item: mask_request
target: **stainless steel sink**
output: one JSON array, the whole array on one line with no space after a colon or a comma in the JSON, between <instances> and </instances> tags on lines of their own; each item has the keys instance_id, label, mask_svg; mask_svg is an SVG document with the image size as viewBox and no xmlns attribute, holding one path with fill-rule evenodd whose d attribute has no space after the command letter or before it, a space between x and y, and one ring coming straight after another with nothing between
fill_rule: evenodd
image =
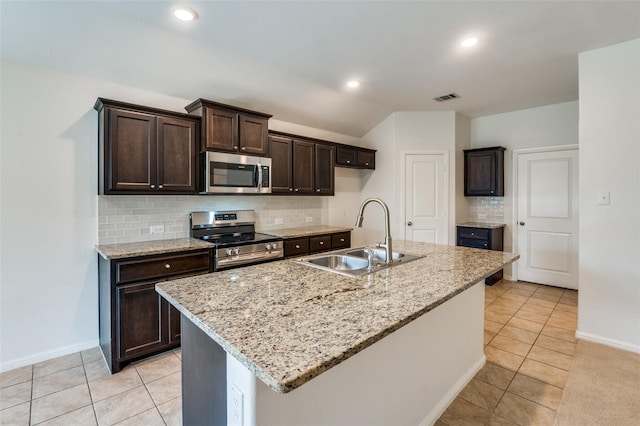
<instances>
[{"instance_id":1,"label":"stainless steel sink","mask_svg":"<svg viewBox=\"0 0 640 426\"><path fill-rule=\"evenodd\" d=\"M393 262L389 264L385 263L386 257L385 250L377 248L359 247L360 248L346 249L304 257L296 260L296 263L307 266L351 277L355 277L369 274L390 267L394 267L424 257L397 252L393 252L392 256ZM368 250L372 252L372 265L369 264Z\"/></svg>"}]
</instances>

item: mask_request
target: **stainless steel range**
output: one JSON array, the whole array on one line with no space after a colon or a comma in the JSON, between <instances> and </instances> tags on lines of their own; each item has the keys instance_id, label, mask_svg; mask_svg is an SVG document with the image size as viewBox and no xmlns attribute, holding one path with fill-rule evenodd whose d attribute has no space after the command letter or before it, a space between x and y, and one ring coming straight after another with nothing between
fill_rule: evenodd
<instances>
[{"instance_id":1,"label":"stainless steel range","mask_svg":"<svg viewBox=\"0 0 640 426\"><path fill-rule=\"evenodd\" d=\"M255 210L238 210L236 211L208 211L194 212L190 213L191 236L215 244L214 270L218 271L230 268L276 260L283 259L283 239L276 236L255 232Z\"/></svg>"}]
</instances>

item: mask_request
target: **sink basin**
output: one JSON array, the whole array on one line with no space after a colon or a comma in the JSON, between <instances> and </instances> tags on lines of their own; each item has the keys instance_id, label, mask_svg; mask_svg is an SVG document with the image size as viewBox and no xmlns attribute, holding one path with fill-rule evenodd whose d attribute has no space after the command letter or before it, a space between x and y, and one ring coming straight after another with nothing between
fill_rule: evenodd
<instances>
[{"instance_id":1,"label":"sink basin","mask_svg":"<svg viewBox=\"0 0 640 426\"><path fill-rule=\"evenodd\" d=\"M373 253L372 265L369 265L367 251L364 246L358 248L346 249L304 257L296 260L296 263L307 266L351 277L356 277L372 273L390 267L394 267L421 258L420 256L396 252L392 254L393 262L390 264L385 263L386 254L384 250L376 248L370 248Z\"/></svg>"},{"instance_id":2,"label":"sink basin","mask_svg":"<svg viewBox=\"0 0 640 426\"><path fill-rule=\"evenodd\" d=\"M363 259L358 257L354 257L345 255L324 255L324 256L307 260L308 262L315 265L324 266L324 267L342 271L348 270L349 271L367 268L368 264L367 259Z\"/></svg>"},{"instance_id":3,"label":"sink basin","mask_svg":"<svg viewBox=\"0 0 640 426\"><path fill-rule=\"evenodd\" d=\"M386 254L385 250L381 249L370 249L373 253L374 258L374 262L386 262ZM367 251L363 248L359 248L348 252L346 254L351 256L360 257L366 259L368 259ZM392 259L396 260L400 259L405 256L405 253L393 252L392 255Z\"/></svg>"}]
</instances>

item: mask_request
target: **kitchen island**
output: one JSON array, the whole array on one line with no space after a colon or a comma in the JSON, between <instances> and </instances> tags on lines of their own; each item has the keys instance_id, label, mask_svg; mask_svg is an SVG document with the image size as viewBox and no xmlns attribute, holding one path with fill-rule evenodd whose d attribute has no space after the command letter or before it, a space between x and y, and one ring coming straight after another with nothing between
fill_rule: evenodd
<instances>
[{"instance_id":1,"label":"kitchen island","mask_svg":"<svg viewBox=\"0 0 640 426\"><path fill-rule=\"evenodd\" d=\"M424 256L420 259L358 278L351 278L300 265L291 260L263 264L156 284L156 290L182 313L183 405L183 424L410 424L431 424L484 363L483 346L484 278L519 257L515 254L395 240L394 250Z\"/></svg>"}]
</instances>

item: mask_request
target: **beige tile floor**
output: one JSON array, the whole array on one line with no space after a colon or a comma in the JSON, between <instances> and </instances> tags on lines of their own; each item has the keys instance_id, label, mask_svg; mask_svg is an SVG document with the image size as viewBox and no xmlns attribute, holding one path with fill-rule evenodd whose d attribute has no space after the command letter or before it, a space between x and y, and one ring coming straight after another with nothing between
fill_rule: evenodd
<instances>
[{"instance_id":1,"label":"beige tile floor","mask_svg":"<svg viewBox=\"0 0 640 426\"><path fill-rule=\"evenodd\" d=\"M436 425L540 425L553 424L576 346L575 332L577 319L577 291L505 280L485 289L485 352L488 362L440 418ZM0 377L0 425L181 425L181 399L180 350L172 351L129 366L116 375L109 375L98 348L89 350L2 373Z\"/></svg>"}]
</instances>

